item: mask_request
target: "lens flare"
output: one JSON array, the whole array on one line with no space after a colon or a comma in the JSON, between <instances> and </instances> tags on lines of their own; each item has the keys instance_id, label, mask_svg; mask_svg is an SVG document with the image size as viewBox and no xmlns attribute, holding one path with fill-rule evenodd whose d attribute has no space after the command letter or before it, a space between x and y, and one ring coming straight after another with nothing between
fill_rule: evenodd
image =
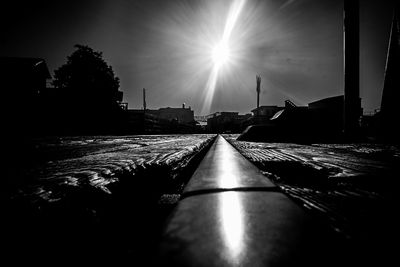
<instances>
[{"instance_id":1,"label":"lens flare","mask_svg":"<svg viewBox=\"0 0 400 267\"><path fill-rule=\"evenodd\" d=\"M230 50L228 44L225 42L220 42L213 48L212 53L212 59L215 66L217 66L217 68L219 68L228 62L229 62L230 58Z\"/></svg>"},{"instance_id":2,"label":"lens flare","mask_svg":"<svg viewBox=\"0 0 400 267\"><path fill-rule=\"evenodd\" d=\"M201 113L204 114L208 113L212 102L218 78L219 72L221 67L230 61L231 57L231 53L229 45L229 41L231 38L232 33L238 19L245 3L245 0L234 0L231 6L226 20L222 38L212 50L212 55L213 67L210 73L208 81L206 85L205 92L205 100L204 100Z\"/></svg>"},{"instance_id":3,"label":"lens flare","mask_svg":"<svg viewBox=\"0 0 400 267\"><path fill-rule=\"evenodd\" d=\"M114 64L117 72L126 77L121 83L122 88L128 88L126 96L132 106L141 106L141 87L149 88L150 107L180 106L183 101L190 104L196 115L206 115L220 111L237 111L244 113L255 107L256 91L255 74L263 76L260 100L260 105L275 105L289 99L301 105L324 96L340 94L342 83L343 64L341 55L342 47L342 5L336 1L311 1L282 0L270 1L221 0L194 1L189 0L162 1L162 6L154 3L138 4L134 3L132 8L120 11L127 14L122 24L115 23L115 27L127 26L129 33L120 37L129 42L129 53L121 57L121 64ZM213 58L213 51L223 50L216 47L221 43L228 48L229 52ZM115 43L107 39L103 42L111 46L104 51L115 51ZM146 19L137 21L136 16L141 17L144 10ZM110 12L117 15L121 12Z\"/></svg>"}]
</instances>

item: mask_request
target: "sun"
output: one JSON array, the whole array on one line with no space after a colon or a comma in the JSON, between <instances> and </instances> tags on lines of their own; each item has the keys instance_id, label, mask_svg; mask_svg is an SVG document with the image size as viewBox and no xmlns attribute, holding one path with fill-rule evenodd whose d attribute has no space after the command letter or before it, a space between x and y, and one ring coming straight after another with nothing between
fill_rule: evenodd
<instances>
[{"instance_id":1,"label":"sun","mask_svg":"<svg viewBox=\"0 0 400 267\"><path fill-rule=\"evenodd\" d=\"M212 55L212 60L214 64L215 67L219 68L229 62L231 55L229 47L227 43L223 41L222 41L213 47L211 57Z\"/></svg>"}]
</instances>

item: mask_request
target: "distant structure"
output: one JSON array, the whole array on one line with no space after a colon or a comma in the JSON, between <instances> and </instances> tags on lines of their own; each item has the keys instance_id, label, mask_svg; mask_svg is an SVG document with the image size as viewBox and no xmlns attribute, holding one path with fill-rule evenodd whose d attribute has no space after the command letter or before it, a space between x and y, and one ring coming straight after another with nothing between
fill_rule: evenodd
<instances>
[{"instance_id":1,"label":"distant structure","mask_svg":"<svg viewBox=\"0 0 400 267\"><path fill-rule=\"evenodd\" d=\"M398 126L398 122L400 117L400 110L398 106L398 102L400 98L400 79L399 75L400 63L400 17L398 5L394 12L392 24L386 63L384 81L381 105L379 117L380 119L380 135L382 139L392 142L394 141L398 142L400 139L400 131Z\"/></svg>"},{"instance_id":2,"label":"distant structure","mask_svg":"<svg viewBox=\"0 0 400 267\"><path fill-rule=\"evenodd\" d=\"M261 106L255 109L251 110L251 111L253 114L253 116L258 116L261 118L265 118L269 120L275 113L284 108L274 105L272 106Z\"/></svg>"},{"instance_id":3,"label":"distant structure","mask_svg":"<svg viewBox=\"0 0 400 267\"><path fill-rule=\"evenodd\" d=\"M170 121L175 121L181 123L193 123L194 121L194 112L191 108L191 107L186 108L184 103L181 108L173 108L169 107L165 108L160 108L157 110L149 110L149 113L154 115L162 119Z\"/></svg>"},{"instance_id":4,"label":"distant structure","mask_svg":"<svg viewBox=\"0 0 400 267\"><path fill-rule=\"evenodd\" d=\"M340 95L338 96L334 96L322 99L309 103L308 106L309 113L310 127L315 135L325 137L319 139L332 140L338 140L342 136L344 108L344 95ZM318 141L318 138L313 139Z\"/></svg>"},{"instance_id":5,"label":"distant structure","mask_svg":"<svg viewBox=\"0 0 400 267\"><path fill-rule=\"evenodd\" d=\"M256 75L257 89L256 87L257 95L257 110L259 107L259 99L260 91L261 77L260 75Z\"/></svg>"},{"instance_id":6,"label":"distant structure","mask_svg":"<svg viewBox=\"0 0 400 267\"><path fill-rule=\"evenodd\" d=\"M362 114L361 101L359 94L359 4L359 0L344 0L344 30L343 28L344 35L344 121L343 126L345 135L348 139L352 139L358 135L359 131L359 121Z\"/></svg>"},{"instance_id":7,"label":"distant structure","mask_svg":"<svg viewBox=\"0 0 400 267\"><path fill-rule=\"evenodd\" d=\"M125 123L128 134L165 134L188 133L198 133L202 130L199 124L194 120L194 112L190 107L186 108L184 104L179 108L173 108L169 107L156 109L146 109L144 113L142 109L128 109L126 113Z\"/></svg>"},{"instance_id":8,"label":"distant structure","mask_svg":"<svg viewBox=\"0 0 400 267\"><path fill-rule=\"evenodd\" d=\"M207 116L207 124L206 128L208 132L215 133L239 133L243 130L242 123L247 119L251 117L251 114L239 115L239 112L217 112Z\"/></svg>"},{"instance_id":9,"label":"distant structure","mask_svg":"<svg viewBox=\"0 0 400 267\"><path fill-rule=\"evenodd\" d=\"M195 123L194 115L194 111L190 107L186 108L184 103L181 108L173 108L169 107L156 109L147 109L146 107L146 114L162 120L178 123L189 124ZM133 114L143 113L143 111L139 109L129 109L128 111Z\"/></svg>"},{"instance_id":10,"label":"distant structure","mask_svg":"<svg viewBox=\"0 0 400 267\"><path fill-rule=\"evenodd\" d=\"M336 142L341 140L343 126L344 96L342 95L323 99L309 103L308 106L298 106L289 100L285 100L285 107L271 106L263 106L257 109L253 110L254 116L243 122L247 127L245 131L239 136L238 140L247 141L276 142L319 142L334 141Z\"/></svg>"},{"instance_id":11,"label":"distant structure","mask_svg":"<svg viewBox=\"0 0 400 267\"><path fill-rule=\"evenodd\" d=\"M195 114L194 119L199 126L203 131L205 131L207 126L207 116L197 115L196 116Z\"/></svg>"},{"instance_id":12,"label":"distant structure","mask_svg":"<svg viewBox=\"0 0 400 267\"><path fill-rule=\"evenodd\" d=\"M269 105L271 106L261 106L250 111L254 114L250 117L243 121L242 126L243 129L251 125L258 125L268 123L271 118L279 111L285 108L274 105Z\"/></svg>"}]
</instances>

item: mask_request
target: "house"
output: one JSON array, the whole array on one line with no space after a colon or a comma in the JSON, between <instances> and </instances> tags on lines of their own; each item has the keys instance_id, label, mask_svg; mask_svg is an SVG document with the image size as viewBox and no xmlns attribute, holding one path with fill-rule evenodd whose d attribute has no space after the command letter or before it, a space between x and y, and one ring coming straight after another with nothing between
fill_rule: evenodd
<instances>
[{"instance_id":1,"label":"house","mask_svg":"<svg viewBox=\"0 0 400 267\"><path fill-rule=\"evenodd\" d=\"M322 142L337 141L342 138L343 130L344 102L344 96L340 95L323 99L309 103L308 106L297 106L289 100L285 100L285 107L276 112L271 118L263 120L263 123L254 123L248 126L238 139L245 141L289 142ZM257 118L257 114L251 119Z\"/></svg>"},{"instance_id":2,"label":"house","mask_svg":"<svg viewBox=\"0 0 400 267\"><path fill-rule=\"evenodd\" d=\"M0 85L2 97L1 104L3 113L5 118L3 124L5 131L11 134L32 132L37 129L38 118L40 115L40 94L46 90L47 80L51 78L48 68L44 59L36 58L0 57Z\"/></svg>"}]
</instances>

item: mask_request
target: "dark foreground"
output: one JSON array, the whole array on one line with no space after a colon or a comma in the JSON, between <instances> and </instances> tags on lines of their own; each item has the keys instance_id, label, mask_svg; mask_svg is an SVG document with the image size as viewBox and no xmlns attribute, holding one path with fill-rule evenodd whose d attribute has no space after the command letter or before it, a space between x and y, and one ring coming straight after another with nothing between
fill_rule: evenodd
<instances>
[{"instance_id":1,"label":"dark foreground","mask_svg":"<svg viewBox=\"0 0 400 267\"><path fill-rule=\"evenodd\" d=\"M133 136L111 137L105 136L53 138L32 140L23 147L16 145L7 158L5 184L1 189L1 255L15 263L34 263L50 265L66 262L84 261L89 263L118 262L136 263L142 260L149 261L153 255L165 217L178 200L179 195L198 162L213 140L214 135L165 135L163 136Z\"/></svg>"},{"instance_id":2,"label":"dark foreground","mask_svg":"<svg viewBox=\"0 0 400 267\"><path fill-rule=\"evenodd\" d=\"M81 260L91 263L138 263L143 260L149 265L156 262L157 249L168 217L181 198L187 198L185 186L215 138L211 135L177 135L171 136L146 136L63 138L37 140L11 153L6 162L5 186L1 188L1 201L2 219L1 223L2 247L1 254L4 259L11 259L14 263L25 262L51 265L67 261L73 263ZM400 149L394 146L369 144L326 145L322 144L302 145L283 143L256 143L236 141L236 136L224 136L234 147L261 170L266 179L274 182L278 190L291 198L309 218L314 218L305 229L322 227L327 235L318 239L319 251L304 251L315 255L319 260L326 250L330 256L337 254L338 261L327 258L323 266L330 262L338 262L343 265L366 264L371 265L389 263L398 247L398 221L396 214L398 199L398 187L397 168L400 162ZM238 222L231 215L231 221L224 223L235 226ZM193 216L202 211L193 208ZM234 240L238 233L233 233L229 240Z\"/></svg>"},{"instance_id":3,"label":"dark foreground","mask_svg":"<svg viewBox=\"0 0 400 267\"><path fill-rule=\"evenodd\" d=\"M341 247L342 254L338 254L337 258L342 257L341 265L380 266L387 265L396 259L396 254L399 248L397 240L400 236L399 228L400 222L396 213L400 196L398 191L400 184L398 170L400 163L400 149L396 145L364 143L352 144L316 144L304 145L285 143L259 143L236 141L236 136L227 136L227 140L243 155L252 162L287 195L296 203L303 207L306 212L312 215L323 224L328 226L339 240L335 247L331 247L327 244L321 243L323 247L339 252ZM343 256L348 257L348 262Z\"/></svg>"}]
</instances>

